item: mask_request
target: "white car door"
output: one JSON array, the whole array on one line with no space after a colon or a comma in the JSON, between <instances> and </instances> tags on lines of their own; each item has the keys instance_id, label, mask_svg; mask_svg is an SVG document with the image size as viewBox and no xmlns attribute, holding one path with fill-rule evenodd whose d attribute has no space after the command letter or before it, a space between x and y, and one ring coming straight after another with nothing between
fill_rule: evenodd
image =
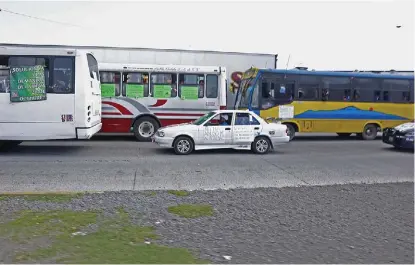
<instances>
[{"instance_id":1,"label":"white car door","mask_svg":"<svg viewBox=\"0 0 415 265\"><path fill-rule=\"evenodd\" d=\"M201 145L232 145L232 119L233 113L221 113L214 116L203 125L199 127L198 133L199 143Z\"/></svg>"},{"instance_id":2,"label":"white car door","mask_svg":"<svg viewBox=\"0 0 415 265\"><path fill-rule=\"evenodd\" d=\"M233 144L238 146L243 145L250 145L254 140L256 135L260 133L262 129L262 125L251 115L248 113L236 113L233 129L232 136Z\"/></svg>"}]
</instances>

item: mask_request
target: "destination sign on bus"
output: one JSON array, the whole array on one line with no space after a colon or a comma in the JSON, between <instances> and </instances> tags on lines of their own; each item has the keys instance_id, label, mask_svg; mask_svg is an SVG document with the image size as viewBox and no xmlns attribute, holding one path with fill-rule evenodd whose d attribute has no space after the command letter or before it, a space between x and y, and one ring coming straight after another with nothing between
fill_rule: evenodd
<instances>
[{"instance_id":1,"label":"destination sign on bus","mask_svg":"<svg viewBox=\"0 0 415 265\"><path fill-rule=\"evenodd\" d=\"M149 71L160 72L164 71L175 72L198 72L202 71L200 68L196 67L177 67L171 66L173 67L165 66L162 66L158 67L124 67L125 70L138 70L142 71L144 70Z\"/></svg>"},{"instance_id":2,"label":"destination sign on bus","mask_svg":"<svg viewBox=\"0 0 415 265\"><path fill-rule=\"evenodd\" d=\"M46 100L46 90L44 69L44 65L35 65L37 66L10 67L10 98L11 102L20 102L35 101Z\"/></svg>"}]
</instances>

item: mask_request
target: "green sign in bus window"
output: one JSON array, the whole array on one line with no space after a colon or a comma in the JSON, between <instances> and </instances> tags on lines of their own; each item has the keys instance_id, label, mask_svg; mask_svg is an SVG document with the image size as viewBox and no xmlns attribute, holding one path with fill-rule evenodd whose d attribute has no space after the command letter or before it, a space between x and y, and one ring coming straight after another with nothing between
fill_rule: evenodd
<instances>
[{"instance_id":1,"label":"green sign in bus window","mask_svg":"<svg viewBox=\"0 0 415 265\"><path fill-rule=\"evenodd\" d=\"M35 101L46 100L46 89L45 80L44 65L38 65L34 66L10 67L10 102L18 102Z\"/></svg>"},{"instance_id":2,"label":"green sign in bus window","mask_svg":"<svg viewBox=\"0 0 415 265\"><path fill-rule=\"evenodd\" d=\"M171 96L171 89L172 91L171 85L155 85L153 86L154 96L156 98L170 98Z\"/></svg>"},{"instance_id":3,"label":"green sign in bus window","mask_svg":"<svg viewBox=\"0 0 415 265\"><path fill-rule=\"evenodd\" d=\"M144 97L144 85L134 84L126 84L126 96L132 98L140 98Z\"/></svg>"},{"instance_id":4,"label":"green sign in bus window","mask_svg":"<svg viewBox=\"0 0 415 265\"><path fill-rule=\"evenodd\" d=\"M198 98L198 87L196 86L182 86L181 89L181 99L186 100L197 100Z\"/></svg>"},{"instance_id":5,"label":"green sign in bus window","mask_svg":"<svg viewBox=\"0 0 415 265\"><path fill-rule=\"evenodd\" d=\"M115 97L116 89L116 85L114 84L101 84L101 96L104 97Z\"/></svg>"}]
</instances>

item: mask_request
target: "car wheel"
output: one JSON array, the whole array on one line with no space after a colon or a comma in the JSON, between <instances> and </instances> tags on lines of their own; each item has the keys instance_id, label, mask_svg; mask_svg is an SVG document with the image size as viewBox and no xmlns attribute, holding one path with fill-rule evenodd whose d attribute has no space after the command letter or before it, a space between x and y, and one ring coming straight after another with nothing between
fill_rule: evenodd
<instances>
[{"instance_id":1,"label":"car wheel","mask_svg":"<svg viewBox=\"0 0 415 265\"><path fill-rule=\"evenodd\" d=\"M366 125L361 135L362 139L367 140L372 140L376 139L377 135L377 126L373 124L370 124Z\"/></svg>"},{"instance_id":2,"label":"car wheel","mask_svg":"<svg viewBox=\"0 0 415 265\"><path fill-rule=\"evenodd\" d=\"M271 147L271 145L269 139L265 137L257 137L254 141L252 145L253 145L252 147L253 151L257 154L264 154L268 153Z\"/></svg>"},{"instance_id":3,"label":"car wheel","mask_svg":"<svg viewBox=\"0 0 415 265\"><path fill-rule=\"evenodd\" d=\"M138 141L150 141L152 137L159 127L157 122L154 118L148 117L142 117L135 121L133 127L133 131L134 135Z\"/></svg>"},{"instance_id":4,"label":"car wheel","mask_svg":"<svg viewBox=\"0 0 415 265\"><path fill-rule=\"evenodd\" d=\"M186 155L190 154L193 150L194 149L194 145L192 140L190 137L184 136L180 136L175 140L173 145L175 153L179 155Z\"/></svg>"}]
</instances>

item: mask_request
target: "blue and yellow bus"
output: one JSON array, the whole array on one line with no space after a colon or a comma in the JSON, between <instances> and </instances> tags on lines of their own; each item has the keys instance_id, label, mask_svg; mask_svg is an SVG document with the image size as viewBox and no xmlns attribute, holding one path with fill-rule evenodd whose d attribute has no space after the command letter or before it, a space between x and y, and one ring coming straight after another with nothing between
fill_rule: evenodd
<instances>
[{"instance_id":1,"label":"blue and yellow bus","mask_svg":"<svg viewBox=\"0 0 415 265\"><path fill-rule=\"evenodd\" d=\"M383 74L369 73L296 70L262 69L251 68L244 73L237 94L234 108L239 109L249 109L256 112L265 119L278 117L279 105L290 105L294 107L294 114L293 118L281 121L288 126L290 138L294 138L296 132L325 133L336 133L341 137L348 137L355 133L360 139L371 140L376 138L378 132L384 128L396 126L414 119L414 75Z\"/></svg>"}]
</instances>

